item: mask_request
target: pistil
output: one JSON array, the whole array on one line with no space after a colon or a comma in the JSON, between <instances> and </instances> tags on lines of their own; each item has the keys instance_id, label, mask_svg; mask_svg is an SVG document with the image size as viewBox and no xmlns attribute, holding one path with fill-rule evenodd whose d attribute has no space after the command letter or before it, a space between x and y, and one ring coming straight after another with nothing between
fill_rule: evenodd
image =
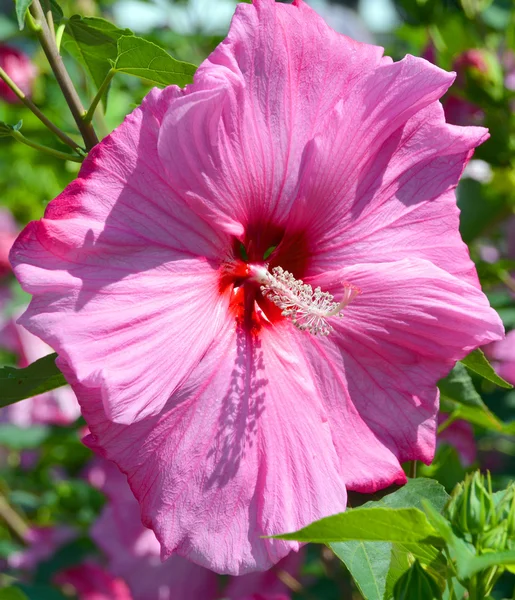
<instances>
[{"instance_id":1,"label":"pistil","mask_svg":"<svg viewBox=\"0 0 515 600\"><path fill-rule=\"evenodd\" d=\"M330 317L343 317L343 310L360 292L359 288L343 281L344 294L340 302L336 302L333 295L327 292L323 292L320 287L315 288L294 277L291 273L278 266L269 271L264 265L249 265L250 278L259 284L262 294L281 309L283 316L289 318L298 329L316 335L326 336L332 332L333 328L327 320Z\"/></svg>"}]
</instances>

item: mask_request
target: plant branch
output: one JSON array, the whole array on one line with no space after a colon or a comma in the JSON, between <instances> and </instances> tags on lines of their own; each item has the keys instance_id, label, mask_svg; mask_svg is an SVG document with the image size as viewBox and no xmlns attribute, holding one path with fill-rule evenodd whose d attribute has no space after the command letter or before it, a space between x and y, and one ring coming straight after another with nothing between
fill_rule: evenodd
<instances>
[{"instance_id":1,"label":"plant branch","mask_svg":"<svg viewBox=\"0 0 515 600\"><path fill-rule=\"evenodd\" d=\"M26 534L28 530L28 526L24 521L9 504L2 494L0 494L0 516L21 541L26 542Z\"/></svg>"},{"instance_id":2,"label":"plant branch","mask_svg":"<svg viewBox=\"0 0 515 600\"><path fill-rule=\"evenodd\" d=\"M30 10L41 29L37 33L39 40L64 96L86 145L86 149L89 150L98 143L98 139L91 123L85 122L83 118L86 113L77 92L65 67L56 45L54 37L49 29L39 0L33 0Z\"/></svg>"},{"instance_id":3,"label":"plant branch","mask_svg":"<svg viewBox=\"0 0 515 600\"><path fill-rule=\"evenodd\" d=\"M18 131L13 130L10 133L11 136L18 141L39 151L47 153L55 157L65 160L73 161L81 164L84 159L78 156L62 152L30 140Z\"/></svg>"},{"instance_id":4,"label":"plant branch","mask_svg":"<svg viewBox=\"0 0 515 600\"><path fill-rule=\"evenodd\" d=\"M111 69L106 76L92 102L86 114L84 115L83 120L88 123L92 121L96 109L98 105L108 88L111 81L116 73L115 69Z\"/></svg>"},{"instance_id":5,"label":"plant branch","mask_svg":"<svg viewBox=\"0 0 515 600\"><path fill-rule=\"evenodd\" d=\"M9 87L15 94L35 115L46 127L56 135L66 144L75 150L80 149L80 145L73 140L46 117L42 112L23 92L0 66L0 77Z\"/></svg>"}]
</instances>

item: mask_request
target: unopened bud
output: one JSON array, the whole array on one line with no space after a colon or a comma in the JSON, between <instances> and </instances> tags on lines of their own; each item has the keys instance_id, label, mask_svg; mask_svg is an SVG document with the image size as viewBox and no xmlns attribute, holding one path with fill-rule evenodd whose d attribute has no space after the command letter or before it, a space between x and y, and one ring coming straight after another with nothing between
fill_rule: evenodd
<instances>
[{"instance_id":1,"label":"unopened bud","mask_svg":"<svg viewBox=\"0 0 515 600\"><path fill-rule=\"evenodd\" d=\"M485 486L485 479L478 470L476 472L468 476L452 502L452 510L453 512L451 520L454 526L463 533L469 533L473 535L478 535L496 524L493 496L489 487Z\"/></svg>"},{"instance_id":2,"label":"unopened bud","mask_svg":"<svg viewBox=\"0 0 515 600\"><path fill-rule=\"evenodd\" d=\"M393 595L394 600L427 600L442 600L442 594L436 582L422 567L417 560L411 567L411 568L403 574L394 586Z\"/></svg>"}]
</instances>

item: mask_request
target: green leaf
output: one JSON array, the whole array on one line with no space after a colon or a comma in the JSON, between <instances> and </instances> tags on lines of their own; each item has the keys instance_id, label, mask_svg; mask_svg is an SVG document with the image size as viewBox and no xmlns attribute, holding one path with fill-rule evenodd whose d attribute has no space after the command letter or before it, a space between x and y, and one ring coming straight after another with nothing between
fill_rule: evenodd
<instances>
[{"instance_id":1,"label":"green leaf","mask_svg":"<svg viewBox=\"0 0 515 600\"><path fill-rule=\"evenodd\" d=\"M55 364L56 353L45 356L23 369L18 369L11 367L6 367L0 368L0 408L13 403L54 389L63 386L67 383L64 377Z\"/></svg>"},{"instance_id":2,"label":"green leaf","mask_svg":"<svg viewBox=\"0 0 515 600\"><path fill-rule=\"evenodd\" d=\"M479 375L485 379L505 389L513 389L512 385L497 375L481 349L477 349L460 361L463 364L471 371Z\"/></svg>"},{"instance_id":3,"label":"green leaf","mask_svg":"<svg viewBox=\"0 0 515 600\"><path fill-rule=\"evenodd\" d=\"M464 579L468 579L476 573L494 566L498 566L502 565L511 567L515 566L515 550L506 550L508 551L486 553L480 556L476 556L468 560L457 561L458 575Z\"/></svg>"},{"instance_id":4,"label":"green leaf","mask_svg":"<svg viewBox=\"0 0 515 600\"><path fill-rule=\"evenodd\" d=\"M444 581L441 572L446 566L439 550L426 544L395 544L384 542L349 541L329 544L331 548L345 564L362 594L366 600L380 600L391 597L395 583L410 566L409 555L418 558L423 564L434 565L434 575ZM443 509L449 497L444 488L437 482L430 479L409 479L407 484L394 492L376 501L366 503L360 508L369 508L380 506L392 508L422 508L421 499L425 497L439 512Z\"/></svg>"},{"instance_id":5,"label":"green leaf","mask_svg":"<svg viewBox=\"0 0 515 600\"><path fill-rule=\"evenodd\" d=\"M30 600L19 588L15 587L7 587L9 588L0 589L0 600Z\"/></svg>"},{"instance_id":6,"label":"green leaf","mask_svg":"<svg viewBox=\"0 0 515 600\"><path fill-rule=\"evenodd\" d=\"M32 0L15 0L17 20L18 20L19 29L23 31L25 20L26 12L32 3Z\"/></svg>"},{"instance_id":7,"label":"green leaf","mask_svg":"<svg viewBox=\"0 0 515 600\"><path fill-rule=\"evenodd\" d=\"M429 502L422 500L424 510L431 524L438 532L440 536L444 539L456 562L457 574L460 579L466 579L465 572L467 565L475 559L474 548L468 544L462 539L456 536L449 521L442 516L433 508Z\"/></svg>"},{"instance_id":8,"label":"green leaf","mask_svg":"<svg viewBox=\"0 0 515 600\"><path fill-rule=\"evenodd\" d=\"M385 593L387 577L390 569L392 550L392 544L387 542L374 542L350 541L341 543L334 543L330 545L333 551L347 567L361 593L366 600L383 600ZM408 563L405 568L410 568Z\"/></svg>"},{"instance_id":9,"label":"green leaf","mask_svg":"<svg viewBox=\"0 0 515 600\"><path fill-rule=\"evenodd\" d=\"M424 513L416 508L397 509L385 508L366 508L362 507L321 519L296 532L273 536L278 539L292 540L305 542L328 543L352 540L411 543L432 543L437 541L436 531L429 523Z\"/></svg>"},{"instance_id":10,"label":"green leaf","mask_svg":"<svg viewBox=\"0 0 515 600\"><path fill-rule=\"evenodd\" d=\"M441 395L442 406L443 410L450 413L456 418L460 418L491 430L502 431L504 426L502 422L492 413L484 403L481 397L477 391L467 370L459 361L449 375L438 383Z\"/></svg>"},{"instance_id":11,"label":"green leaf","mask_svg":"<svg viewBox=\"0 0 515 600\"><path fill-rule=\"evenodd\" d=\"M87 72L91 77L97 89L99 89L111 68L111 64L115 61L118 55L117 40L123 36L132 36L132 31L128 29L120 29L105 19L94 17L84 17L75 14L67 22L62 44L65 49L79 62L84 66Z\"/></svg>"},{"instance_id":12,"label":"green leaf","mask_svg":"<svg viewBox=\"0 0 515 600\"><path fill-rule=\"evenodd\" d=\"M27 428L21 428L15 425L9 424L0 424L0 445L15 450L24 450L37 448L41 446L49 434L49 428L42 426L34 426Z\"/></svg>"},{"instance_id":13,"label":"green leaf","mask_svg":"<svg viewBox=\"0 0 515 600\"><path fill-rule=\"evenodd\" d=\"M433 479L422 478L416 479L409 479L406 484L394 492L385 496L377 501L365 503L361 508L379 506L394 508L423 508L422 499L427 499L440 513L449 499L449 496L442 485Z\"/></svg>"},{"instance_id":14,"label":"green leaf","mask_svg":"<svg viewBox=\"0 0 515 600\"><path fill-rule=\"evenodd\" d=\"M189 63L176 60L164 50L155 44L142 38L134 36L123 36L118 39L118 55L112 66L116 71L139 77L158 85L166 86L175 84L182 87L192 82L197 67Z\"/></svg>"}]
</instances>

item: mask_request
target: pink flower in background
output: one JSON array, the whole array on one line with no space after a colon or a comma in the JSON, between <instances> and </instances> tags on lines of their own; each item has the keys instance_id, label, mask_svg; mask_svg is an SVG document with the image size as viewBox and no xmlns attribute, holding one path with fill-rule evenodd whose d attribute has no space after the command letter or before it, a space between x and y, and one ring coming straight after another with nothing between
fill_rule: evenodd
<instances>
[{"instance_id":1,"label":"pink flower in background","mask_svg":"<svg viewBox=\"0 0 515 600\"><path fill-rule=\"evenodd\" d=\"M289 6L265 0L239 5L227 38L198 69L193 86L152 91L122 125L90 152L78 179L47 207L45 218L26 227L10 254L19 282L35 297L20 322L59 352L59 364L77 394L91 432L87 443L123 470L141 507L143 523L155 531L165 559L175 553L219 572L237 574L270 568L299 544L262 537L296 529L346 507L346 488L367 493L406 480L400 462L417 459L429 463L434 455L438 395L436 384L470 350L503 336L502 324L480 290L474 266L460 237L454 188L475 147L488 137L484 128L447 126L439 100L454 77L423 60L409 56L397 63L383 57L381 48L358 43L334 32L301 0Z\"/></svg>"},{"instance_id":2,"label":"pink flower in background","mask_svg":"<svg viewBox=\"0 0 515 600\"><path fill-rule=\"evenodd\" d=\"M0 44L0 66L21 90L26 95L31 96L33 82L37 74L37 70L27 54L13 47L6 44ZM9 103L15 103L19 101L17 97L4 81L0 79L0 98Z\"/></svg>"},{"instance_id":3,"label":"pink flower in background","mask_svg":"<svg viewBox=\"0 0 515 600\"><path fill-rule=\"evenodd\" d=\"M484 348L485 353L494 364L496 372L504 379L513 385L515 385L515 329L506 334L506 338Z\"/></svg>"},{"instance_id":4,"label":"pink flower in background","mask_svg":"<svg viewBox=\"0 0 515 600\"><path fill-rule=\"evenodd\" d=\"M11 268L8 257L11 248L19 232L18 226L11 213L6 209L0 207L0 278L10 272Z\"/></svg>"},{"instance_id":5,"label":"pink flower in background","mask_svg":"<svg viewBox=\"0 0 515 600\"><path fill-rule=\"evenodd\" d=\"M8 406L0 410L0 421L8 421L20 427L28 427L35 424L44 424L67 425L75 421L80 415L80 408L74 393L68 385ZM52 352L51 348L39 338L33 335L16 323L14 318L9 319L2 316L9 296L4 296L4 302L0 296L0 347L17 355L18 359L17 367L22 368Z\"/></svg>"},{"instance_id":6,"label":"pink flower in background","mask_svg":"<svg viewBox=\"0 0 515 600\"><path fill-rule=\"evenodd\" d=\"M24 537L27 547L21 551L11 554L8 558L8 562L10 567L27 571L31 571L35 570L39 563L49 558L55 553L58 548L71 541L77 534L72 528L65 526L54 526L52 527L32 527L28 529Z\"/></svg>"},{"instance_id":7,"label":"pink flower in background","mask_svg":"<svg viewBox=\"0 0 515 600\"><path fill-rule=\"evenodd\" d=\"M78 600L134 600L125 582L119 578L113 577L113 575L93 562L89 561L65 570L59 573L54 579L55 583L62 585L72 586L77 596Z\"/></svg>"},{"instance_id":8,"label":"pink flower in background","mask_svg":"<svg viewBox=\"0 0 515 600\"><path fill-rule=\"evenodd\" d=\"M109 461L95 459L88 469L88 479L92 485L104 491L109 500L91 532L92 538L108 557L108 568L111 573L127 582L134 600L172 600L186 598L190 600L245 600L251 598L259 598L263 600L289 599L288 590L278 577L278 571L284 571L295 576L303 558L302 553L293 553L268 572L232 577L223 588L215 573L175 555L163 562L160 558L160 545L152 531L144 527L140 518L138 505L127 483L125 476Z\"/></svg>"},{"instance_id":9,"label":"pink flower in background","mask_svg":"<svg viewBox=\"0 0 515 600\"><path fill-rule=\"evenodd\" d=\"M463 466L468 467L472 465L476 460L477 450L473 428L471 424L464 420L458 419L450 424L443 432L438 435L438 443L445 443L455 448L458 453L461 462ZM439 411L438 418L438 425L446 421L449 415Z\"/></svg>"}]
</instances>

